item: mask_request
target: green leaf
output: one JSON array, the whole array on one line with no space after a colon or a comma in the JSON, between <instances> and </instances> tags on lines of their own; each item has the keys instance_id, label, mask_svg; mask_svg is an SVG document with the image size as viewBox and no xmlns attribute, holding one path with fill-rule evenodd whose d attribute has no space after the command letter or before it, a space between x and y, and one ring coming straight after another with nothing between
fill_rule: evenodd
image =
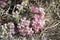
<instances>
[{"instance_id":1,"label":"green leaf","mask_svg":"<svg viewBox=\"0 0 60 40\"><path fill-rule=\"evenodd\" d=\"M18 23L19 22L19 18L15 18L15 22Z\"/></svg>"},{"instance_id":2,"label":"green leaf","mask_svg":"<svg viewBox=\"0 0 60 40\"><path fill-rule=\"evenodd\" d=\"M34 13L29 13L29 17L32 18L33 14Z\"/></svg>"}]
</instances>

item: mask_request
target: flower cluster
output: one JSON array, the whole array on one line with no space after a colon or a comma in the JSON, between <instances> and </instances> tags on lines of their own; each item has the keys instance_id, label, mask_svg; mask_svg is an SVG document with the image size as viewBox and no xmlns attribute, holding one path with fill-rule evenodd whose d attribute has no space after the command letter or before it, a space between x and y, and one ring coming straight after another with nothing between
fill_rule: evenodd
<instances>
[{"instance_id":1,"label":"flower cluster","mask_svg":"<svg viewBox=\"0 0 60 40\"><path fill-rule=\"evenodd\" d=\"M26 17L23 17L21 20L21 22L19 22L17 27L20 35L27 36L31 36L36 33L40 33L44 28L44 17L45 13L43 8L39 8L34 6L32 8L32 12L34 13L32 19L33 17L32 24L29 18L28 20ZM39 16L38 14L39 12ZM31 27L30 25L31 23Z\"/></svg>"},{"instance_id":2,"label":"flower cluster","mask_svg":"<svg viewBox=\"0 0 60 40\"><path fill-rule=\"evenodd\" d=\"M22 18L20 23L18 23L18 27L17 25L19 33L24 36L33 36L31 35L35 32L32 30L33 29L29 27L30 23L30 20L26 20L25 16L23 19Z\"/></svg>"},{"instance_id":3,"label":"flower cluster","mask_svg":"<svg viewBox=\"0 0 60 40\"><path fill-rule=\"evenodd\" d=\"M15 32L14 27L15 29L14 23L10 22L12 23L8 23L10 31L11 34L15 34Z\"/></svg>"},{"instance_id":4,"label":"flower cluster","mask_svg":"<svg viewBox=\"0 0 60 40\"><path fill-rule=\"evenodd\" d=\"M8 37L11 38L9 37L13 38L12 34L15 34L14 28L16 27L14 25L11 21L10 23L6 23L0 26L0 38L3 39L7 39Z\"/></svg>"},{"instance_id":5,"label":"flower cluster","mask_svg":"<svg viewBox=\"0 0 60 40\"><path fill-rule=\"evenodd\" d=\"M34 6L31 7L31 10L29 11L28 8L27 9L25 8L24 9L22 8L23 9L22 11L24 10L24 12L19 14L19 11L21 12L21 10L17 11L13 13L13 17L15 18L15 21L8 23L7 25L8 25L10 32L10 34L13 34L13 35L16 34L17 32L15 31L16 29L15 28L17 27L17 30L20 35L22 35L22 36L33 36L33 34L40 33L44 29L44 25L46 25L44 24L44 16L45 16L45 12L44 12L44 9L40 7L38 8L38 7ZM17 25L15 25L15 22ZM33 14L32 16L31 14ZM31 18L29 16L31 16ZM20 6L20 5L17 5ZM28 9L28 12L27 12ZM31 13L30 12L31 11ZM20 7L19 7L20 8ZM26 12L27 12L27 13ZM30 15L29 14L30 14ZM23 16L22 16L23 15Z\"/></svg>"},{"instance_id":6,"label":"flower cluster","mask_svg":"<svg viewBox=\"0 0 60 40\"><path fill-rule=\"evenodd\" d=\"M43 30L44 28L44 19L43 21L45 13L43 8L32 7L32 11L35 13L33 17L34 18L32 22L33 22L32 25L35 32L36 33ZM37 15L37 14L38 10L40 15Z\"/></svg>"}]
</instances>

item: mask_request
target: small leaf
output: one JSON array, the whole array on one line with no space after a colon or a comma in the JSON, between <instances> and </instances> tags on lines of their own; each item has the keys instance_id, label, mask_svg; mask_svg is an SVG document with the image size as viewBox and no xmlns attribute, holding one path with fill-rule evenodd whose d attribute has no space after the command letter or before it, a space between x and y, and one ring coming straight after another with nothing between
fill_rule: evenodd
<instances>
[{"instance_id":1,"label":"small leaf","mask_svg":"<svg viewBox=\"0 0 60 40\"><path fill-rule=\"evenodd\" d=\"M19 22L19 18L15 18L15 22L18 23Z\"/></svg>"}]
</instances>

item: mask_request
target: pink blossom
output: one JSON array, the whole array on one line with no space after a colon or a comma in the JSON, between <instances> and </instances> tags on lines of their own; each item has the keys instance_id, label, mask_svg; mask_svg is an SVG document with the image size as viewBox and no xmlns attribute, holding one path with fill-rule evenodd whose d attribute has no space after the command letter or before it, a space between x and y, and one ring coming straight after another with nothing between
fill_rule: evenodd
<instances>
[{"instance_id":1,"label":"pink blossom","mask_svg":"<svg viewBox=\"0 0 60 40\"><path fill-rule=\"evenodd\" d=\"M40 20L43 20L45 16L43 13L40 15Z\"/></svg>"},{"instance_id":2,"label":"pink blossom","mask_svg":"<svg viewBox=\"0 0 60 40\"><path fill-rule=\"evenodd\" d=\"M32 26L35 26L37 23L38 22L32 21Z\"/></svg>"},{"instance_id":3,"label":"pink blossom","mask_svg":"<svg viewBox=\"0 0 60 40\"><path fill-rule=\"evenodd\" d=\"M35 13L33 17L36 22L38 22L40 16L36 14Z\"/></svg>"},{"instance_id":4,"label":"pink blossom","mask_svg":"<svg viewBox=\"0 0 60 40\"><path fill-rule=\"evenodd\" d=\"M12 34L16 34L15 33L14 29L10 29L10 31Z\"/></svg>"},{"instance_id":5,"label":"pink blossom","mask_svg":"<svg viewBox=\"0 0 60 40\"><path fill-rule=\"evenodd\" d=\"M41 29L41 32L44 28L44 23L43 22L45 21L41 20L40 16L41 18L41 16L37 15L36 13L33 18L34 18L32 22L33 22L32 25L33 27L32 28L34 29L35 33L38 33ZM43 16L44 16L44 15L43 14Z\"/></svg>"},{"instance_id":6,"label":"pink blossom","mask_svg":"<svg viewBox=\"0 0 60 40\"><path fill-rule=\"evenodd\" d=\"M19 31L20 35L21 35L25 36L26 34L25 32L24 34L24 29L20 29Z\"/></svg>"},{"instance_id":7,"label":"pink blossom","mask_svg":"<svg viewBox=\"0 0 60 40\"><path fill-rule=\"evenodd\" d=\"M44 8L39 7L41 8L39 8L40 13L45 15Z\"/></svg>"},{"instance_id":8,"label":"pink blossom","mask_svg":"<svg viewBox=\"0 0 60 40\"><path fill-rule=\"evenodd\" d=\"M45 13L43 8L39 8L40 15L36 14L33 15L32 26L31 28L29 26L30 25L30 20L26 20L26 18L24 18L21 20L21 23L18 24L18 30L20 34L24 36L32 36L34 33L37 33L43 30L44 29L44 15L45 15ZM34 6L34 7L32 7L32 10L35 13L39 12L37 10L38 10L38 8ZM24 27L23 26L24 26ZM23 27L23 28L22 27ZM32 30L33 29L33 30Z\"/></svg>"},{"instance_id":9,"label":"pink blossom","mask_svg":"<svg viewBox=\"0 0 60 40\"><path fill-rule=\"evenodd\" d=\"M32 36L34 32L31 27L28 31L27 35L30 36Z\"/></svg>"},{"instance_id":10,"label":"pink blossom","mask_svg":"<svg viewBox=\"0 0 60 40\"><path fill-rule=\"evenodd\" d=\"M40 19L44 19L45 14L44 9L40 7L39 9L40 13Z\"/></svg>"},{"instance_id":11,"label":"pink blossom","mask_svg":"<svg viewBox=\"0 0 60 40\"><path fill-rule=\"evenodd\" d=\"M15 34L14 27L15 29L14 23L9 23L10 32L13 34Z\"/></svg>"},{"instance_id":12,"label":"pink blossom","mask_svg":"<svg viewBox=\"0 0 60 40\"><path fill-rule=\"evenodd\" d=\"M20 31L22 34L23 30L24 29L19 29L19 33Z\"/></svg>"},{"instance_id":13,"label":"pink blossom","mask_svg":"<svg viewBox=\"0 0 60 40\"><path fill-rule=\"evenodd\" d=\"M30 22L30 20L27 20L24 22L26 26L29 26Z\"/></svg>"},{"instance_id":14,"label":"pink blossom","mask_svg":"<svg viewBox=\"0 0 60 40\"><path fill-rule=\"evenodd\" d=\"M28 20L30 19L26 20L25 16L23 19L22 18L20 23L22 27L26 27L24 26L28 27L30 24L30 20Z\"/></svg>"},{"instance_id":15,"label":"pink blossom","mask_svg":"<svg viewBox=\"0 0 60 40\"><path fill-rule=\"evenodd\" d=\"M9 27L10 29L14 29L15 27L14 23L10 23Z\"/></svg>"},{"instance_id":16,"label":"pink blossom","mask_svg":"<svg viewBox=\"0 0 60 40\"><path fill-rule=\"evenodd\" d=\"M38 33L39 32L39 28L37 27L34 28L35 33Z\"/></svg>"},{"instance_id":17,"label":"pink blossom","mask_svg":"<svg viewBox=\"0 0 60 40\"><path fill-rule=\"evenodd\" d=\"M44 28L44 25L39 25L38 27L41 32Z\"/></svg>"},{"instance_id":18,"label":"pink blossom","mask_svg":"<svg viewBox=\"0 0 60 40\"><path fill-rule=\"evenodd\" d=\"M21 24L19 22L17 28L20 29L21 29Z\"/></svg>"},{"instance_id":19,"label":"pink blossom","mask_svg":"<svg viewBox=\"0 0 60 40\"><path fill-rule=\"evenodd\" d=\"M38 12L38 8L36 6L32 6L32 9L33 13L37 13Z\"/></svg>"},{"instance_id":20,"label":"pink blossom","mask_svg":"<svg viewBox=\"0 0 60 40\"><path fill-rule=\"evenodd\" d=\"M27 33L28 33L28 32L30 28L29 27L25 27L24 32Z\"/></svg>"},{"instance_id":21,"label":"pink blossom","mask_svg":"<svg viewBox=\"0 0 60 40\"><path fill-rule=\"evenodd\" d=\"M27 30L31 29L29 27L25 27L26 31Z\"/></svg>"}]
</instances>

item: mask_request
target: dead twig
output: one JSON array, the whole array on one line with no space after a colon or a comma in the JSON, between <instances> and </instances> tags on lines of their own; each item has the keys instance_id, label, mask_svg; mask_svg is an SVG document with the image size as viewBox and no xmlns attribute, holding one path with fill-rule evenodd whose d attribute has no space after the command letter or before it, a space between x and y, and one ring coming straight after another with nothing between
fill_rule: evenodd
<instances>
[{"instance_id":1,"label":"dead twig","mask_svg":"<svg viewBox=\"0 0 60 40\"><path fill-rule=\"evenodd\" d=\"M60 23L59 20L58 21L56 21L55 23L53 23L53 25L51 25L50 27L47 27L40 33L39 39L41 36L46 30L55 27ZM56 22L58 22L57 24ZM56 24L55 23L56 23Z\"/></svg>"}]
</instances>

